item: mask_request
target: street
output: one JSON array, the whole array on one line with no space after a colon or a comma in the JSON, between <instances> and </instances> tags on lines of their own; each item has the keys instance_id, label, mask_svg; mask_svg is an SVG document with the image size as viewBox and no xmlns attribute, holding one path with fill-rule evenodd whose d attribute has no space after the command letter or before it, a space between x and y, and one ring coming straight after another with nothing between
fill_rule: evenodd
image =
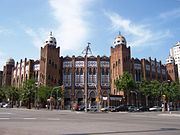
<instances>
[{"instance_id":1,"label":"street","mask_svg":"<svg viewBox=\"0 0 180 135\"><path fill-rule=\"evenodd\" d=\"M180 112L172 112L172 114L165 113L159 112L143 112L131 113L123 112L101 113L92 113L78 112L74 112L63 110L55 110L51 111L47 110L38 110L16 109L18 108L10 109L6 109L2 108L0 111L0 135L97 135L95 134L103 135L130 135L128 134L135 135L176 135L180 134Z\"/></svg>"}]
</instances>

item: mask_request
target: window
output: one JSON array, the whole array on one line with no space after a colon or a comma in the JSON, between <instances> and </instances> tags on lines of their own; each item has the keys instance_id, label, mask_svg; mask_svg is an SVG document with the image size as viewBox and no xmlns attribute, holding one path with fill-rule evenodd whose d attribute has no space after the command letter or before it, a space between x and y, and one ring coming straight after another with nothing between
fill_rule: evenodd
<instances>
[{"instance_id":1,"label":"window","mask_svg":"<svg viewBox=\"0 0 180 135\"><path fill-rule=\"evenodd\" d=\"M79 75L79 71L77 67L76 71L76 75Z\"/></svg>"},{"instance_id":2,"label":"window","mask_svg":"<svg viewBox=\"0 0 180 135\"><path fill-rule=\"evenodd\" d=\"M80 75L83 75L83 69L81 67L80 71Z\"/></svg>"},{"instance_id":3,"label":"window","mask_svg":"<svg viewBox=\"0 0 180 135\"><path fill-rule=\"evenodd\" d=\"M49 64L51 64L51 60L49 60Z\"/></svg>"},{"instance_id":4,"label":"window","mask_svg":"<svg viewBox=\"0 0 180 135\"><path fill-rule=\"evenodd\" d=\"M55 64L55 69L57 69L57 64Z\"/></svg>"},{"instance_id":5,"label":"window","mask_svg":"<svg viewBox=\"0 0 180 135\"><path fill-rule=\"evenodd\" d=\"M96 73L96 69L94 67L93 69L93 75L97 74Z\"/></svg>"},{"instance_id":6,"label":"window","mask_svg":"<svg viewBox=\"0 0 180 135\"><path fill-rule=\"evenodd\" d=\"M120 59L118 59L118 64L120 64Z\"/></svg>"},{"instance_id":7,"label":"window","mask_svg":"<svg viewBox=\"0 0 180 135\"><path fill-rule=\"evenodd\" d=\"M92 69L90 67L89 71L89 75L93 74L92 73Z\"/></svg>"},{"instance_id":8,"label":"window","mask_svg":"<svg viewBox=\"0 0 180 135\"><path fill-rule=\"evenodd\" d=\"M104 75L104 68L102 68L102 75Z\"/></svg>"},{"instance_id":9,"label":"window","mask_svg":"<svg viewBox=\"0 0 180 135\"><path fill-rule=\"evenodd\" d=\"M53 41L50 41L50 43L53 43Z\"/></svg>"},{"instance_id":10,"label":"window","mask_svg":"<svg viewBox=\"0 0 180 135\"><path fill-rule=\"evenodd\" d=\"M52 67L54 67L54 62L52 62Z\"/></svg>"},{"instance_id":11,"label":"window","mask_svg":"<svg viewBox=\"0 0 180 135\"><path fill-rule=\"evenodd\" d=\"M50 80L50 75L48 75L48 80Z\"/></svg>"}]
</instances>

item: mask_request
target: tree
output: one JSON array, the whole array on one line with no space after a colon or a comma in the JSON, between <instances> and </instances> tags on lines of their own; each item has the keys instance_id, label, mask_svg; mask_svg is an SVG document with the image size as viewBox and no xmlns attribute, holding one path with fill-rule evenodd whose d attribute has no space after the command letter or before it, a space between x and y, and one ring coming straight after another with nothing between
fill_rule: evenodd
<instances>
[{"instance_id":1,"label":"tree","mask_svg":"<svg viewBox=\"0 0 180 135\"><path fill-rule=\"evenodd\" d=\"M126 93L127 99L127 104L129 104L129 94L132 89L135 88L135 83L133 79L131 74L127 72L123 72L125 73L121 76L118 76L120 77L116 80L115 81L115 85L118 91L124 91Z\"/></svg>"},{"instance_id":2,"label":"tree","mask_svg":"<svg viewBox=\"0 0 180 135\"><path fill-rule=\"evenodd\" d=\"M31 109L32 103L32 101L36 100L35 99L35 95L36 89L35 80L29 79L31 80L27 80L23 82L23 85L21 91L21 97L22 101L26 104L28 109Z\"/></svg>"},{"instance_id":3,"label":"tree","mask_svg":"<svg viewBox=\"0 0 180 135\"><path fill-rule=\"evenodd\" d=\"M14 102L19 100L19 96L18 89L14 87L10 86L4 86L0 88L0 97L1 101L8 102L10 102L8 103L12 106L10 107L13 107Z\"/></svg>"},{"instance_id":4,"label":"tree","mask_svg":"<svg viewBox=\"0 0 180 135\"><path fill-rule=\"evenodd\" d=\"M46 107L45 106L47 102L47 100L50 96L52 88L47 86L40 86L38 89L37 95L38 101L42 106L42 107Z\"/></svg>"},{"instance_id":5,"label":"tree","mask_svg":"<svg viewBox=\"0 0 180 135\"><path fill-rule=\"evenodd\" d=\"M149 106L148 99L148 97L152 94L151 89L152 89L149 81L143 80L145 81L140 82L139 88L140 92L141 92L145 95L146 99L146 106Z\"/></svg>"},{"instance_id":6,"label":"tree","mask_svg":"<svg viewBox=\"0 0 180 135\"><path fill-rule=\"evenodd\" d=\"M162 93L161 86L160 82L156 80L152 80L150 83L151 91L151 97L153 98L153 102L154 100L157 106L158 105L159 97L161 97Z\"/></svg>"}]
</instances>

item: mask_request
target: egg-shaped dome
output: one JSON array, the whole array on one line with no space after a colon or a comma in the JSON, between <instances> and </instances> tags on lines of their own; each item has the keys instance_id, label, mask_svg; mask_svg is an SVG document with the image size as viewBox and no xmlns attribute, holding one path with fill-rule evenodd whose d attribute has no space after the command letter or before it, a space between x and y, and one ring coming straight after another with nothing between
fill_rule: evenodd
<instances>
[{"instance_id":1,"label":"egg-shaped dome","mask_svg":"<svg viewBox=\"0 0 180 135\"><path fill-rule=\"evenodd\" d=\"M115 47L117 45L126 45L126 41L125 37L119 34L115 39L114 43Z\"/></svg>"},{"instance_id":2,"label":"egg-shaped dome","mask_svg":"<svg viewBox=\"0 0 180 135\"><path fill-rule=\"evenodd\" d=\"M180 46L180 42L179 40L176 44L176 46Z\"/></svg>"},{"instance_id":3,"label":"egg-shaped dome","mask_svg":"<svg viewBox=\"0 0 180 135\"><path fill-rule=\"evenodd\" d=\"M52 36L52 32L51 31L47 39L45 40L44 45L49 45L56 46L57 42L56 43L56 38Z\"/></svg>"},{"instance_id":4,"label":"egg-shaped dome","mask_svg":"<svg viewBox=\"0 0 180 135\"><path fill-rule=\"evenodd\" d=\"M6 61L6 65L14 65L15 63L14 59L10 58Z\"/></svg>"},{"instance_id":5,"label":"egg-shaped dome","mask_svg":"<svg viewBox=\"0 0 180 135\"><path fill-rule=\"evenodd\" d=\"M175 63L175 61L173 57L169 55L167 59L166 60L166 64L170 64Z\"/></svg>"}]
</instances>

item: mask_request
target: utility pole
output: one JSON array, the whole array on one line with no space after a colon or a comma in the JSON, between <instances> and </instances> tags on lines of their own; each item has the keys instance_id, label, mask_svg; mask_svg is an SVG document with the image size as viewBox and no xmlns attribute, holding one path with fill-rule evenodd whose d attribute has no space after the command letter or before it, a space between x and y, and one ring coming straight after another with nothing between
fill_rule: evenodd
<instances>
[{"instance_id":1,"label":"utility pole","mask_svg":"<svg viewBox=\"0 0 180 135\"><path fill-rule=\"evenodd\" d=\"M87 61L88 54L92 54L92 52L89 45L92 44L88 42L88 43L87 47L83 50L82 54L85 54L85 66L84 64L85 68L85 78L84 82L85 86L84 88L85 88L84 94L85 108L85 112L87 112L88 104L88 59Z\"/></svg>"}]
</instances>

